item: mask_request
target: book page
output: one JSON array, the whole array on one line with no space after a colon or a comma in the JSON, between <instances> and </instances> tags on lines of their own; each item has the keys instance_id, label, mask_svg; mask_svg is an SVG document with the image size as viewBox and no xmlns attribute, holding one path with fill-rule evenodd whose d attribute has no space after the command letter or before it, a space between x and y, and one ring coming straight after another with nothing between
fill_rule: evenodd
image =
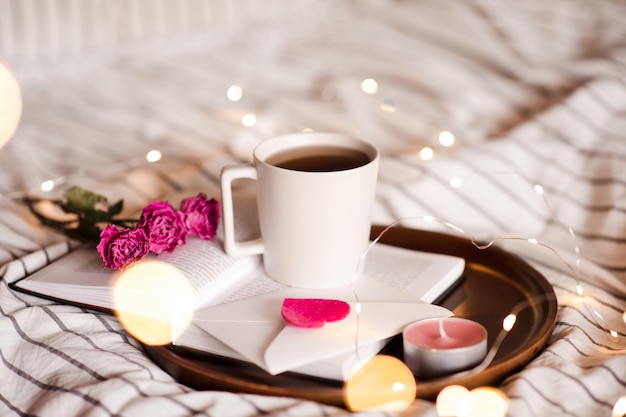
<instances>
[{"instance_id":1,"label":"book page","mask_svg":"<svg viewBox=\"0 0 626 417\"><path fill-rule=\"evenodd\" d=\"M252 265L247 257L236 258L226 254L219 243L212 241L207 241L196 238L190 238L185 245L180 246L174 251L170 253L163 253L154 257L154 259L168 263L177 267L188 279L193 289L197 291L217 280L224 275L231 275L236 272L240 264Z\"/></svg>"},{"instance_id":2,"label":"book page","mask_svg":"<svg viewBox=\"0 0 626 417\"><path fill-rule=\"evenodd\" d=\"M196 303L197 307L220 301L223 294L231 288L241 286L240 282L248 282L254 276L251 272L260 267L260 256L251 256L233 257L225 253L220 242L203 240L198 238L190 238L185 245L179 246L174 252L157 255L155 259L168 263L176 267L186 276L196 295Z\"/></svg>"},{"instance_id":3,"label":"book page","mask_svg":"<svg viewBox=\"0 0 626 417\"><path fill-rule=\"evenodd\" d=\"M112 288L120 271L104 268L97 250L91 246L83 246L64 256L47 266L16 283L17 287L45 297L52 297L74 303L86 304L113 310ZM197 238L190 238L185 245L181 245L174 252L157 255L150 255L146 258L168 263L179 269L186 277L196 296L196 307L219 301L221 297L231 286L236 289L256 275L251 273L257 269L262 270L260 263L260 256L232 257L226 254L219 241L208 241Z\"/></svg>"},{"instance_id":4,"label":"book page","mask_svg":"<svg viewBox=\"0 0 626 417\"><path fill-rule=\"evenodd\" d=\"M465 264L464 259L442 254L416 251L379 243L373 247L367 255L365 268L365 272L373 278L405 293L413 295L425 302L433 303L455 283L462 274Z\"/></svg>"},{"instance_id":5,"label":"book page","mask_svg":"<svg viewBox=\"0 0 626 417\"><path fill-rule=\"evenodd\" d=\"M106 269L102 266L102 262L96 249L90 246L82 246L30 275L14 283L15 288L25 290L46 298L51 298L73 303L84 304L107 309L113 309L112 287L115 281L115 276L110 269Z\"/></svg>"},{"instance_id":6,"label":"book page","mask_svg":"<svg viewBox=\"0 0 626 417\"><path fill-rule=\"evenodd\" d=\"M288 286L272 279L262 271L258 271L258 273L252 274L248 280L242 280L241 285L234 286L228 291L220 301L220 303L226 303L243 300L249 298L288 288Z\"/></svg>"}]
</instances>

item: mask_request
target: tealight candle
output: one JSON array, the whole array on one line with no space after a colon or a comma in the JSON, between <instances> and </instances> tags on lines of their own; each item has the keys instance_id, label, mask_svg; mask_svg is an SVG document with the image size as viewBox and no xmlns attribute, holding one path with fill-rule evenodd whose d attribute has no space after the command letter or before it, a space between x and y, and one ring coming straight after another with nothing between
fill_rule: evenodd
<instances>
[{"instance_id":1,"label":"tealight candle","mask_svg":"<svg viewBox=\"0 0 626 417\"><path fill-rule=\"evenodd\" d=\"M403 331L404 361L416 376L424 378L434 378L465 370L477 365L483 360L487 352L487 331L480 323L467 319L451 317L447 318L426 319L409 324Z\"/></svg>"}]
</instances>

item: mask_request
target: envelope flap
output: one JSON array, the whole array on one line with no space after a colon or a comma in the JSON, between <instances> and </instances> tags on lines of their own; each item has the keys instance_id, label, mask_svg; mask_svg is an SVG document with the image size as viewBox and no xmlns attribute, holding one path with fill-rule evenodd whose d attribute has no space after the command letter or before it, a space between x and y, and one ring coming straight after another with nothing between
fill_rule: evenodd
<instances>
[{"instance_id":1,"label":"envelope flap","mask_svg":"<svg viewBox=\"0 0 626 417\"><path fill-rule=\"evenodd\" d=\"M421 302L401 303L382 303L368 302L360 304L360 312L357 317L353 302L350 315L342 321L331 323L326 323L323 327L315 329L305 329L292 326L285 326L265 351L264 360L267 369L270 373L275 374L335 355L353 350L358 346L389 338L400 333L407 324L417 320L436 317L447 317L453 315L450 311L442 307Z\"/></svg>"}]
</instances>

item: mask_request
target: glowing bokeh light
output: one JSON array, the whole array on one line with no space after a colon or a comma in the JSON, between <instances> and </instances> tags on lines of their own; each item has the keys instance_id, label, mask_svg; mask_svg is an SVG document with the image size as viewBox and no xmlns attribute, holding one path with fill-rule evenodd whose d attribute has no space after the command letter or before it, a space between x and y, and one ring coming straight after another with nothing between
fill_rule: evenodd
<instances>
[{"instance_id":1,"label":"glowing bokeh light","mask_svg":"<svg viewBox=\"0 0 626 417\"><path fill-rule=\"evenodd\" d=\"M422 160L431 160L434 156L434 152L432 148L428 147L425 147L420 150L419 155Z\"/></svg>"},{"instance_id":2,"label":"glowing bokeh light","mask_svg":"<svg viewBox=\"0 0 626 417\"><path fill-rule=\"evenodd\" d=\"M131 335L140 341L148 345L161 345L168 344L183 332L192 319L195 302L194 294L190 285L182 272L170 264L153 260L144 260L136 263L125 269L116 279L113 290L115 312L120 322Z\"/></svg>"},{"instance_id":3,"label":"glowing bokeh light","mask_svg":"<svg viewBox=\"0 0 626 417\"><path fill-rule=\"evenodd\" d=\"M510 313L512 314L507 315L503 320L502 326L504 330L508 332L509 331L513 328L516 322L517 318L516 314Z\"/></svg>"},{"instance_id":4,"label":"glowing bokeh light","mask_svg":"<svg viewBox=\"0 0 626 417\"><path fill-rule=\"evenodd\" d=\"M582 297L584 293L583 290L582 286L579 284L577 284L576 287L576 291L578 295Z\"/></svg>"},{"instance_id":5,"label":"glowing bokeh light","mask_svg":"<svg viewBox=\"0 0 626 417\"><path fill-rule=\"evenodd\" d=\"M53 190L55 186L55 182L52 180L47 180L43 182L42 182L40 186L40 189L44 192L48 192Z\"/></svg>"},{"instance_id":6,"label":"glowing bokeh light","mask_svg":"<svg viewBox=\"0 0 626 417\"><path fill-rule=\"evenodd\" d=\"M17 128L22 114L22 97L20 88L17 81L7 67L0 62L0 149L6 144L12 136Z\"/></svg>"},{"instance_id":7,"label":"glowing bokeh light","mask_svg":"<svg viewBox=\"0 0 626 417\"><path fill-rule=\"evenodd\" d=\"M244 126L249 127L253 127L256 123L257 119L255 114L253 113L247 113L242 117L241 121Z\"/></svg>"},{"instance_id":8,"label":"glowing bokeh light","mask_svg":"<svg viewBox=\"0 0 626 417\"><path fill-rule=\"evenodd\" d=\"M463 386L457 385L450 385L441 390L436 399L436 409L439 417L456 417L460 406L470 394L469 390Z\"/></svg>"},{"instance_id":9,"label":"glowing bokeh light","mask_svg":"<svg viewBox=\"0 0 626 417\"><path fill-rule=\"evenodd\" d=\"M344 383L343 395L346 406L352 411L403 411L415 400L416 390L415 378L407 366L400 359L386 355L377 355L364 365L350 378Z\"/></svg>"},{"instance_id":10,"label":"glowing bokeh light","mask_svg":"<svg viewBox=\"0 0 626 417\"><path fill-rule=\"evenodd\" d=\"M227 98L231 101L235 102L240 101L243 95L243 91L241 87L239 85L233 84L227 90L227 94L226 92Z\"/></svg>"},{"instance_id":11,"label":"glowing bokeh light","mask_svg":"<svg viewBox=\"0 0 626 417\"><path fill-rule=\"evenodd\" d=\"M461 178L455 177L457 178L452 178L449 182L452 187L455 188L459 188L463 185L463 181Z\"/></svg>"},{"instance_id":12,"label":"glowing bokeh light","mask_svg":"<svg viewBox=\"0 0 626 417\"><path fill-rule=\"evenodd\" d=\"M622 417L626 416L626 395L622 396L622 398L621 396L615 404L612 411L611 417Z\"/></svg>"},{"instance_id":13,"label":"glowing bokeh light","mask_svg":"<svg viewBox=\"0 0 626 417\"><path fill-rule=\"evenodd\" d=\"M505 394L498 389L487 387L481 387L471 390L468 396L462 400L456 413L458 417L504 417L508 411L509 401Z\"/></svg>"},{"instance_id":14,"label":"glowing bokeh light","mask_svg":"<svg viewBox=\"0 0 626 417\"><path fill-rule=\"evenodd\" d=\"M360 86L361 89L364 93L372 95L377 93L378 91L378 84L375 80L371 78L367 78L367 79L362 80Z\"/></svg>"},{"instance_id":15,"label":"glowing bokeh light","mask_svg":"<svg viewBox=\"0 0 626 417\"><path fill-rule=\"evenodd\" d=\"M451 132L447 131L442 131L439 135L439 142L442 146L446 147L450 147L454 146L455 142L455 138L453 134Z\"/></svg>"},{"instance_id":16,"label":"glowing bokeh light","mask_svg":"<svg viewBox=\"0 0 626 417\"><path fill-rule=\"evenodd\" d=\"M160 151L156 150L150 150L146 155L146 160L149 162L156 162L162 159L162 154Z\"/></svg>"}]
</instances>

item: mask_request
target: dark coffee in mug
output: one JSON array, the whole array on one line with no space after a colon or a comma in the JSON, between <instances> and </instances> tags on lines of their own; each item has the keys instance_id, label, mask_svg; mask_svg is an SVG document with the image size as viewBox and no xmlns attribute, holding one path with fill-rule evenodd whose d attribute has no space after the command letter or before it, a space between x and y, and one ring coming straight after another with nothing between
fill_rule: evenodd
<instances>
[{"instance_id":1,"label":"dark coffee in mug","mask_svg":"<svg viewBox=\"0 0 626 417\"><path fill-rule=\"evenodd\" d=\"M347 170L359 167L365 165L372 160L369 155L357 149L335 146L306 146L279 152L267 158L266 162L271 165L282 168L296 171L319 172L327 172Z\"/></svg>"}]
</instances>

